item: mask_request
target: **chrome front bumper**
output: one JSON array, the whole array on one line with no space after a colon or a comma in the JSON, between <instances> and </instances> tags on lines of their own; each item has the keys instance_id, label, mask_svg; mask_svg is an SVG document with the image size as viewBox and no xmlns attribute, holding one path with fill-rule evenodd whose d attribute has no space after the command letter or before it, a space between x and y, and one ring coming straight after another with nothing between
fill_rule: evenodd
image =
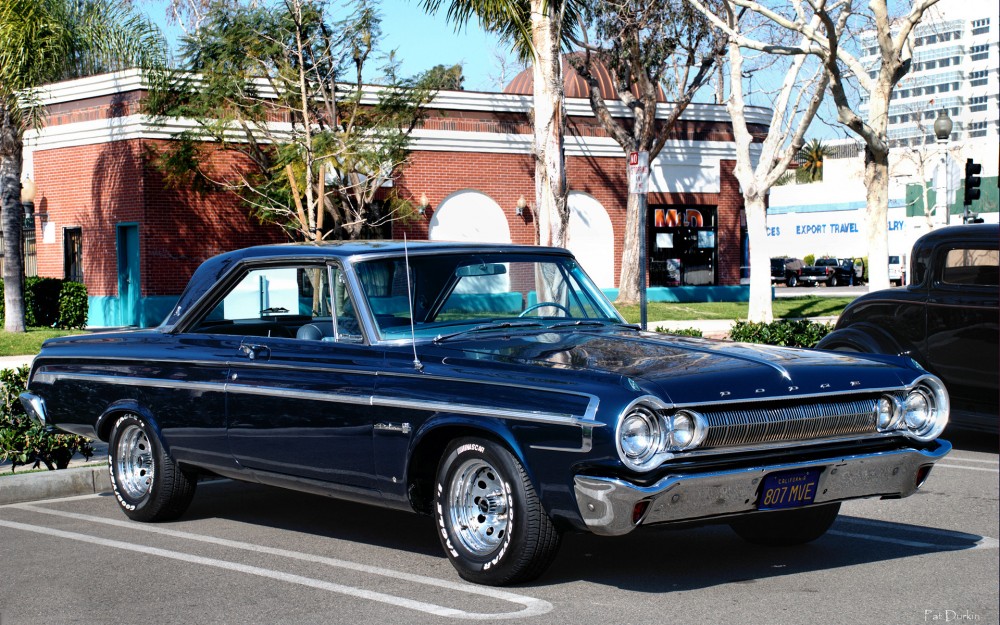
<instances>
[{"instance_id":1,"label":"chrome front bumper","mask_svg":"<svg viewBox=\"0 0 1000 625\"><path fill-rule=\"evenodd\" d=\"M806 462L768 465L707 473L668 475L651 486L640 486L621 479L587 476L576 476L574 489L580 513L589 530L599 535L623 535L640 525L699 520L755 511L759 488L765 475L776 472L812 468L821 468L815 504L870 497L905 497L914 493L928 474L920 469L933 465L951 450L951 443L938 440L929 444L929 449L907 449L829 458ZM649 502L637 523L632 518L639 502Z\"/></svg>"}]
</instances>

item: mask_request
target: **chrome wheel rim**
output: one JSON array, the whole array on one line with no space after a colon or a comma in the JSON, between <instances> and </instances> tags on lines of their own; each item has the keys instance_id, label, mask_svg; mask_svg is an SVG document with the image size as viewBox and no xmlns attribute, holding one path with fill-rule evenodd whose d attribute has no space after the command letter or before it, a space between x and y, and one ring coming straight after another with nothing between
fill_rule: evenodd
<instances>
[{"instance_id":1,"label":"chrome wheel rim","mask_svg":"<svg viewBox=\"0 0 1000 625\"><path fill-rule=\"evenodd\" d=\"M154 467L151 443L142 428L136 425L128 425L119 437L115 452L115 467L120 489L131 499L140 499L151 490L154 476Z\"/></svg>"},{"instance_id":2,"label":"chrome wheel rim","mask_svg":"<svg viewBox=\"0 0 1000 625\"><path fill-rule=\"evenodd\" d=\"M465 549L477 556L488 556L502 543L508 532L510 523L507 487L494 467L482 460L470 460L460 465L451 483L449 495L449 517L457 539Z\"/></svg>"}]
</instances>

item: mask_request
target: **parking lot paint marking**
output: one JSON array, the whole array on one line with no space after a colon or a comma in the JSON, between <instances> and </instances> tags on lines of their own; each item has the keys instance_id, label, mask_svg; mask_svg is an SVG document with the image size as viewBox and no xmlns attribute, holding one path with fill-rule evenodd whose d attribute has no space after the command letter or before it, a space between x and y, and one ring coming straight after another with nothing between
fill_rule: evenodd
<instances>
[{"instance_id":1,"label":"parking lot paint marking","mask_svg":"<svg viewBox=\"0 0 1000 625\"><path fill-rule=\"evenodd\" d=\"M1000 460L988 460L980 459L968 458L957 456L951 454L947 457L949 461L967 462L975 463L988 464L996 466L1000 464Z\"/></svg>"},{"instance_id":2,"label":"parking lot paint marking","mask_svg":"<svg viewBox=\"0 0 1000 625\"><path fill-rule=\"evenodd\" d=\"M1000 473L1000 469L996 468L988 468L953 465L954 464L937 463L934 467L951 468L968 470L997 473Z\"/></svg>"},{"instance_id":3,"label":"parking lot paint marking","mask_svg":"<svg viewBox=\"0 0 1000 625\"><path fill-rule=\"evenodd\" d=\"M969 546L958 545L954 546L938 543L909 540L899 538L854 532L849 532L838 530L829 530L828 534L837 536L870 540L924 549L958 551L965 550L1000 549L1000 539L954 531L931 528L916 528L912 533L936 536L952 540L965 540L970 542ZM889 531L896 531L891 523L882 521L854 518L845 524L866 526L880 528Z\"/></svg>"},{"instance_id":4,"label":"parking lot paint marking","mask_svg":"<svg viewBox=\"0 0 1000 625\"><path fill-rule=\"evenodd\" d=\"M106 525L199 542L314 563L441 588L468 594L480 595L525 606L521 611L493 614L464 612L430 604L436 609L453 612L441 616L473 620L523 618L545 614L553 609L552 604L546 601L498 589L429 577L327 557L186 532L119 519L111 519L51 509L25 503L8 506L24 510L81 521ZM369 592L349 587L343 587L359 592ZM8 523L0 520L0 524Z\"/></svg>"}]
</instances>

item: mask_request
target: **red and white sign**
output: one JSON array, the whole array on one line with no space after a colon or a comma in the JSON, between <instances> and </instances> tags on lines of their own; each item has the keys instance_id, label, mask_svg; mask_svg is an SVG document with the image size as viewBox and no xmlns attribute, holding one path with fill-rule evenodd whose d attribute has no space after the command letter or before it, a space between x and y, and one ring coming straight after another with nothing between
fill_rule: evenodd
<instances>
[{"instance_id":1,"label":"red and white sign","mask_svg":"<svg viewBox=\"0 0 1000 625\"><path fill-rule=\"evenodd\" d=\"M649 173L650 175L648 152L643 151L639 152L629 152L627 173L628 171L629 193L644 194L648 192Z\"/></svg>"}]
</instances>

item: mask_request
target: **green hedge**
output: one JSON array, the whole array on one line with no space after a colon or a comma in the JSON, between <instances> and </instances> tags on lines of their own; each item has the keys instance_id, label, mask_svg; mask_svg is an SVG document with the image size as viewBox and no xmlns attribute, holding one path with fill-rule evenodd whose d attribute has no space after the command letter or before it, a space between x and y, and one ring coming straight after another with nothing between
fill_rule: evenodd
<instances>
[{"instance_id":1,"label":"green hedge","mask_svg":"<svg viewBox=\"0 0 1000 625\"><path fill-rule=\"evenodd\" d=\"M79 453L88 459L95 455L91 442L84 437L52 431L31 420L25 412L17 396L26 389L29 367L25 368L0 370L0 393L2 400L0 407L0 459L12 461L11 472L21 465L32 465L37 469L43 464L50 470L66 468L74 454Z\"/></svg>"},{"instance_id":2,"label":"green hedge","mask_svg":"<svg viewBox=\"0 0 1000 625\"><path fill-rule=\"evenodd\" d=\"M741 342L766 344L780 346L812 348L825 336L833 330L833 325L813 322L806 319L798 320L780 320L769 323L753 323L746 321L736 321L730 333L729 338L734 341Z\"/></svg>"},{"instance_id":3,"label":"green hedge","mask_svg":"<svg viewBox=\"0 0 1000 625\"><path fill-rule=\"evenodd\" d=\"M31 327L55 327L63 329L81 329L86 326L88 310L87 286L79 283L52 278L28 277L25 281L25 325ZM3 283L0 279L0 319L4 314Z\"/></svg>"}]
</instances>

